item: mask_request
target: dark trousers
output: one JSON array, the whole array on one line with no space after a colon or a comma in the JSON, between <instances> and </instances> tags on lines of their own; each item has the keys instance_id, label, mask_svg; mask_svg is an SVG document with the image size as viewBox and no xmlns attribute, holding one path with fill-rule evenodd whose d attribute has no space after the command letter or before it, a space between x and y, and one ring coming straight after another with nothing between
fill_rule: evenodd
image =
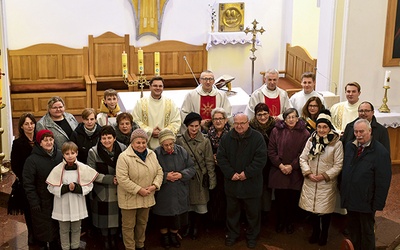
<instances>
[{"instance_id":1,"label":"dark trousers","mask_svg":"<svg viewBox=\"0 0 400 250\"><path fill-rule=\"evenodd\" d=\"M300 191L296 190L288 189L275 189L275 197L277 205L278 224L288 225L293 224L296 213L298 210L298 204L300 195Z\"/></svg>"},{"instance_id":2,"label":"dark trousers","mask_svg":"<svg viewBox=\"0 0 400 250\"><path fill-rule=\"evenodd\" d=\"M364 213L352 211L348 211L347 218L348 216L348 227L350 239L352 242L355 250L375 250L375 235L374 231L375 217L375 213Z\"/></svg>"},{"instance_id":3,"label":"dark trousers","mask_svg":"<svg viewBox=\"0 0 400 250\"><path fill-rule=\"evenodd\" d=\"M227 196L227 221L228 237L234 239L238 238L240 234L240 217L242 208L244 209L248 225L246 232L246 238L249 240L256 240L260 232L261 220L261 210L260 197L244 199L237 198L235 197Z\"/></svg>"}]
</instances>

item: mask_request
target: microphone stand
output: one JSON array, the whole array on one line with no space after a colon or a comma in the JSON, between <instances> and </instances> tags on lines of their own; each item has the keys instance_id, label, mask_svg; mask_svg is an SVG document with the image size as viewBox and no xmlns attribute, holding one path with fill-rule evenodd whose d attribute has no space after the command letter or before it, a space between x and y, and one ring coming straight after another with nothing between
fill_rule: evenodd
<instances>
[{"instance_id":1,"label":"microphone stand","mask_svg":"<svg viewBox=\"0 0 400 250\"><path fill-rule=\"evenodd\" d=\"M183 58L185 61L187 65L190 70L191 73L194 79L198 86L199 84L199 83L196 78L189 63L188 62L186 56L183 56Z\"/></svg>"}]
</instances>

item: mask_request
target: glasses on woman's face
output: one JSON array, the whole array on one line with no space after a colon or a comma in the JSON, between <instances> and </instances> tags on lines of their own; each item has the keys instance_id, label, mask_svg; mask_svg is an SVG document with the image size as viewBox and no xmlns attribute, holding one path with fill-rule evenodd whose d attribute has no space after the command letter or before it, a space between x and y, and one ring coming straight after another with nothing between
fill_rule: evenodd
<instances>
[{"instance_id":1,"label":"glasses on woman's face","mask_svg":"<svg viewBox=\"0 0 400 250\"><path fill-rule=\"evenodd\" d=\"M258 113L255 115L259 118L264 117L266 117L270 114L267 112L263 113Z\"/></svg>"},{"instance_id":2,"label":"glasses on woman's face","mask_svg":"<svg viewBox=\"0 0 400 250\"><path fill-rule=\"evenodd\" d=\"M217 122L221 122L225 120L225 118L213 118L212 120Z\"/></svg>"}]
</instances>

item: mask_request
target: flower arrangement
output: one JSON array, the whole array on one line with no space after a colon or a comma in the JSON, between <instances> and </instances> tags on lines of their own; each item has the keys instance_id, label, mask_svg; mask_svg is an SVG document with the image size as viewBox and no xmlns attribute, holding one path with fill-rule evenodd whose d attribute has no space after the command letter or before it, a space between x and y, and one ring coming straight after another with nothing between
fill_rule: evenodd
<instances>
[{"instance_id":1,"label":"flower arrangement","mask_svg":"<svg viewBox=\"0 0 400 250\"><path fill-rule=\"evenodd\" d=\"M208 5L210 9L211 23L211 28L213 32L214 30L214 24L216 20L216 11L214 5L215 7L215 1L214 4L210 5L212 4L208 4Z\"/></svg>"}]
</instances>

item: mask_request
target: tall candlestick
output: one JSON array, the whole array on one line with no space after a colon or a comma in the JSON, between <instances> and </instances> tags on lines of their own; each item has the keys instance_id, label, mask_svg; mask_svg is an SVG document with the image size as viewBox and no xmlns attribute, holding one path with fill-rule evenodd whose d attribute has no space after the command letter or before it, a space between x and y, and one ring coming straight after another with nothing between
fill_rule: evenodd
<instances>
[{"instance_id":1,"label":"tall candlestick","mask_svg":"<svg viewBox=\"0 0 400 250\"><path fill-rule=\"evenodd\" d=\"M143 74L144 72L144 68L143 55L143 51L144 50L140 49L138 51L138 68L139 74Z\"/></svg>"},{"instance_id":2,"label":"tall candlestick","mask_svg":"<svg viewBox=\"0 0 400 250\"><path fill-rule=\"evenodd\" d=\"M384 86L389 87L391 71L387 70L385 73L385 77Z\"/></svg>"},{"instance_id":3,"label":"tall candlestick","mask_svg":"<svg viewBox=\"0 0 400 250\"><path fill-rule=\"evenodd\" d=\"M155 52L154 54L155 68L155 74L156 76L160 76L160 54L159 52Z\"/></svg>"},{"instance_id":4,"label":"tall candlestick","mask_svg":"<svg viewBox=\"0 0 400 250\"><path fill-rule=\"evenodd\" d=\"M124 51L123 50L122 57L122 73L124 79L125 77L125 80L128 76L128 72L127 57L127 53Z\"/></svg>"}]
</instances>

